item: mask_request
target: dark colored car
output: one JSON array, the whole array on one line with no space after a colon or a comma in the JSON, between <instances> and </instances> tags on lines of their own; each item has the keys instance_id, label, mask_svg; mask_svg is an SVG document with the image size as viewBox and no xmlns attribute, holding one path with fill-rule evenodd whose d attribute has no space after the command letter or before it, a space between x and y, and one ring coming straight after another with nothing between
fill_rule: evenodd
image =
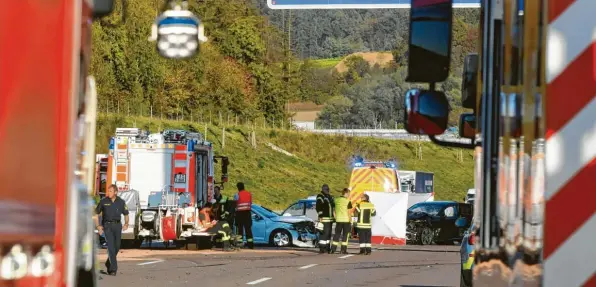
<instances>
[{"instance_id":1,"label":"dark colored car","mask_svg":"<svg viewBox=\"0 0 596 287\"><path fill-rule=\"evenodd\" d=\"M440 244L452 244L457 241L460 242L465 232L469 227L471 223L473 215L472 204L460 203L453 201L432 201L430 202L422 202L415 204L408 209L407 214L406 236L409 243L428 245L435 243ZM456 221L462 218L457 226Z\"/></svg>"}]
</instances>

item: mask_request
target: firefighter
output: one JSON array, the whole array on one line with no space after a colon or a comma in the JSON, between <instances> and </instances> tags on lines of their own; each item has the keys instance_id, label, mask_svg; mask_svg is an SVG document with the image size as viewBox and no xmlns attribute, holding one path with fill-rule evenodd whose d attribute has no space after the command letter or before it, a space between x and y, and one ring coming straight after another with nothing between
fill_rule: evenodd
<instances>
[{"instance_id":1,"label":"firefighter","mask_svg":"<svg viewBox=\"0 0 596 287\"><path fill-rule=\"evenodd\" d=\"M124 200L117 196L117 186L113 184L109 186L109 187L105 198L101 199L95 209L96 216L93 217L97 229L100 236L105 233L105 237L108 251L108 257L105 263L107 269L106 272L109 275L116 276L118 267L117 260L117 255L120 249L122 231L128 230L129 216L128 217L129 212L126 204ZM102 216L102 223L100 226L97 214ZM121 215L124 215L125 222L123 226L121 223Z\"/></svg>"},{"instance_id":2,"label":"firefighter","mask_svg":"<svg viewBox=\"0 0 596 287\"><path fill-rule=\"evenodd\" d=\"M321 189L321 193L317 195L316 202L316 209L318 216L319 225L323 225L322 232L319 239L319 245L320 253L330 252L330 246L331 232L333 221L333 216L334 202L333 198L329 193L329 186L324 183Z\"/></svg>"},{"instance_id":3,"label":"firefighter","mask_svg":"<svg viewBox=\"0 0 596 287\"><path fill-rule=\"evenodd\" d=\"M228 200L227 196L221 194L220 188L221 187L217 186L214 189L214 197L213 204L214 202L215 215L217 220L227 220L230 214L227 207Z\"/></svg>"},{"instance_id":4,"label":"firefighter","mask_svg":"<svg viewBox=\"0 0 596 287\"><path fill-rule=\"evenodd\" d=\"M358 233L360 250L359 254L363 254L370 255L372 250L371 243L371 239L372 235L371 231L372 225L372 217L376 215L376 211L375 206L371 203L367 194L363 194L361 198L361 202L357 204L356 209L356 213L357 221L356 225L358 228Z\"/></svg>"},{"instance_id":5,"label":"firefighter","mask_svg":"<svg viewBox=\"0 0 596 287\"><path fill-rule=\"evenodd\" d=\"M243 183L239 182L237 185L238 192L235 196L236 204L236 212L235 219L237 226L237 238L238 244L242 244L243 236L244 234L246 236L247 244L248 248L254 249L254 246L252 230L252 219L251 212L252 200L252 196L250 192L246 191Z\"/></svg>"},{"instance_id":6,"label":"firefighter","mask_svg":"<svg viewBox=\"0 0 596 287\"><path fill-rule=\"evenodd\" d=\"M335 232L330 253L335 253L338 245L339 245L340 234L342 239L341 244L341 254L347 254L347 249L348 241L350 236L351 224L351 217L349 213L352 208L351 202L348 198L350 190L345 187L342 192L342 196L334 199L335 205L334 209L335 213L335 221L336 223Z\"/></svg>"},{"instance_id":7,"label":"firefighter","mask_svg":"<svg viewBox=\"0 0 596 287\"><path fill-rule=\"evenodd\" d=\"M214 226L211 220L213 214L212 203L207 203L201 210L199 214L199 219L204 227L209 228L210 232L216 233L221 236L217 240L223 242L223 251L230 251L230 246L231 236L232 230L228 222L224 220L218 220Z\"/></svg>"}]
</instances>

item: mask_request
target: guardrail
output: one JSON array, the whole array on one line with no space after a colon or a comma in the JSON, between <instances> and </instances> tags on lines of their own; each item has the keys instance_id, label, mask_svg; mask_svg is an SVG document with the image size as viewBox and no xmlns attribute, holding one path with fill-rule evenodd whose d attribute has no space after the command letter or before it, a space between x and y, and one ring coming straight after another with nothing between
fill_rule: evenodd
<instances>
[{"instance_id":1,"label":"guardrail","mask_svg":"<svg viewBox=\"0 0 596 287\"><path fill-rule=\"evenodd\" d=\"M314 129L312 130L303 130L307 132L327 134L351 136L380 138L396 140L418 141L422 141L429 142L430 140L427 136L423 136L410 134L404 129ZM470 139L465 139L459 138L451 134L445 134L436 137L440 139L452 142L465 143L470 143Z\"/></svg>"}]
</instances>

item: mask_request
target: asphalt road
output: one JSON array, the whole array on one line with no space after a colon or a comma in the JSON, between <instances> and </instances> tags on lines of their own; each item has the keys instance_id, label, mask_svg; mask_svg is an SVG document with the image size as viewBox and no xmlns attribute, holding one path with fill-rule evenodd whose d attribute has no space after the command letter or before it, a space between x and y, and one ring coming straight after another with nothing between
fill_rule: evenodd
<instances>
[{"instance_id":1,"label":"asphalt road","mask_svg":"<svg viewBox=\"0 0 596 287\"><path fill-rule=\"evenodd\" d=\"M370 256L357 255L359 249L354 245L349 249L350 255L326 254L319 255L314 249L295 249L257 248L253 250L244 250L226 253L216 250L203 251L191 250L123 250L119 255L119 268L117 276L100 275L99 286L111 287L124 286L207 286L244 286L248 285L265 286L323 286L327 287L336 286L340 287L349 286L459 286L459 255L457 246L440 246L422 247L416 246L392 247L373 247L373 252ZM102 270L106 250L102 250L100 256Z\"/></svg>"}]
</instances>

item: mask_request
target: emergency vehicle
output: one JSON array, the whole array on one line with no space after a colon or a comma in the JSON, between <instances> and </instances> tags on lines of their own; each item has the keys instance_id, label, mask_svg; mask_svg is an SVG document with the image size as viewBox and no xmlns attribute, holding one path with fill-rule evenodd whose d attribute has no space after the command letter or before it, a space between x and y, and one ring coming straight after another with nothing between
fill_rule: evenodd
<instances>
[{"instance_id":1,"label":"emergency vehicle","mask_svg":"<svg viewBox=\"0 0 596 287\"><path fill-rule=\"evenodd\" d=\"M179 130L167 130L152 134L137 128L117 128L114 137L111 138L109 147L106 188L111 184L116 184L119 191L133 191L138 193L138 212L135 213L133 232L129 237L123 236L123 240L134 240L133 246L140 246L144 240L163 240L166 244L172 240L177 241L211 235L200 225L198 210L213 198L215 185L227 182L227 168L229 161L227 157L214 155L212 143L205 141L202 134ZM221 160L222 182L214 182L215 166L217 159ZM129 210L137 210L134 206L129 206Z\"/></svg>"},{"instance_id":2,"label":"emergency vehicle","mask_svg":"<svg viewBox=\"0 0 596 287\"><path fill-rule=\"evenodd\" d=\"M413 89L407 92L405 119L407 131L416 134L427 134L433 142L443 146L475 149L475 213L473 234L476 240L473 286L596 286L596 249L593 244L596 231L596 196L591 184L596 175L596 151L594 123L596 118L596 49L594 33L596 29L596 0L541 0L533 1L511 0L481 0L480 35L477 54L466 56L462 87L462 105L473 110L473 117L466 113L460 117L460 126L467 124L474 129L460 129L460 136L471 140L469 145L439 140L435 137L445 131L449 113L449 105L444 93L434 90L435 83L443 81L449 68L451 36L451 1L412 0L410 37L417 40L410 43L409 81L431 84L428 90ZM427 14L435 15L434 30L421 23ZM426 70L425 79L415 72L422 67Z\"/></svg>"},{"instance_id":3,"label":"emergency vehicle","mask_svg":"<svg viewBox=\"0 0 596 287\"><path fill-rule=\"evenodd\" d=\"M93 20L110 14L113 8L112 0L56 0L52 1L3 1L0 6L0 154L3 163L0 167L0 212L2 219L0 226L0 286L96 286L95 273L95 257L92 215L94 204L89 196L93 182L94 142L95 132L94 128L96 100L93 78L87 74L91 49L91 25Z\"/></svg>"},{"instance_id":4,"label":"emergency vehicle","mask_svg":"<svg viewBox=\"0 0 596 287\"><path fill-rule=\"evenodd\" d=\"M397 169L397 164L393 161L365 161L360 155L353 158L349 187L351 192L349 198L354 206L359 202L363 193L368 192L387 192L391 193L408 192L408 207L423 201L434 201L433 174L414 171L402 171ZM418 186L420 190L415 190Z\"/></svg>"}]
</instances>

